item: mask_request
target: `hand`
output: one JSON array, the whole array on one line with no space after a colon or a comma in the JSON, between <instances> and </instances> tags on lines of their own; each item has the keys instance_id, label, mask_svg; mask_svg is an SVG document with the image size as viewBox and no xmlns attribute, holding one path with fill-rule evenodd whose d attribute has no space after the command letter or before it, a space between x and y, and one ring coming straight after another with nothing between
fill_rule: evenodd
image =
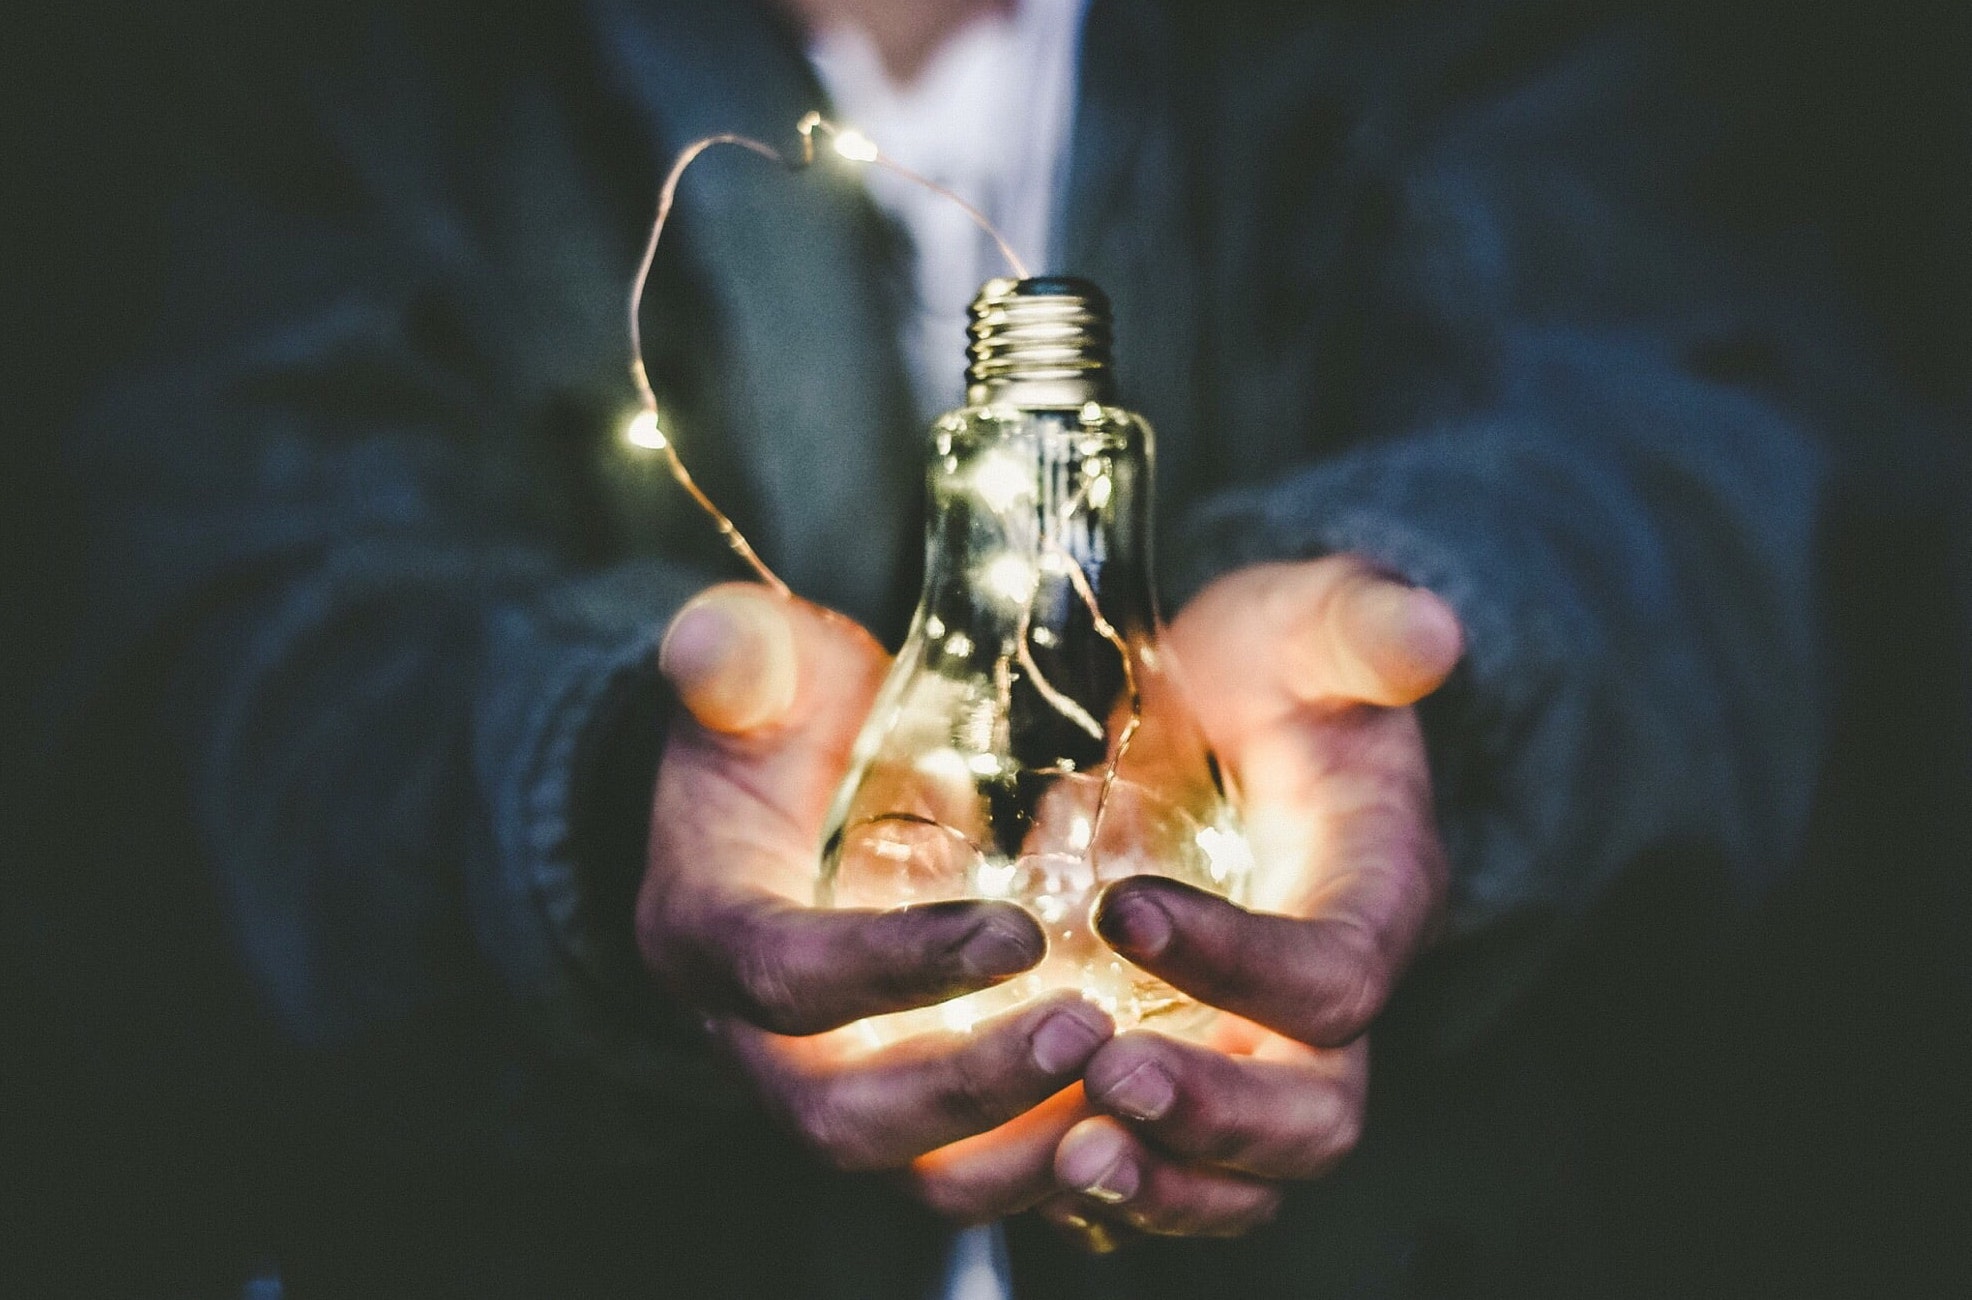
<instances>
[{"instance_id":1,"label":"hand","mask_svg":"<svg viewBox=\"0 0 1972 1300\"><path fill-rule=\"evenodd\" d=\"M1445 895L1447 868L1435 830L1428 767L1413 703L1439 686L1462 654L1462 632L1451 610L1434 596L1386 578L1356 557L1340 557L1243 569L1216 582L1185 609L1168 634L1202 724L1237 785L1260 868L1252 911L1174 881L1141 876L1112 884L1098 905L1097 931L1130 960L1223 1012L1201 1044L1141 1030L1120 1035L1097 1051L1084 1073L1087 1103L1099 1113L1070 1127L1056 1152L1055 1170L1069 1193L1050 1199L1041 1212L1093 1248L1106 1249L1125 1231L1188 1235L1236 1235L1272 1218L1288 1181L1318 1177L1351 1150L1361 1130L1367 1078L1366 1031L1435 921Z\"/></svg>"},{"instance_id":2,"label":"hand","mask_svg":"<svg viewBox=\"0 0 1972 1300\"><path fill-rule=\"evenodd\" d=\"M822 1159L844 1170L902 1169L939 1148L961 1145L911 1172L910 1183L927 1202L963 1218L988 1218L1031 1204L1050 1189L1055 1130L1042 1142L1015 1119L1072 1085L1114 1027L1101 1012L1073 997L1047 999L960 1034L930 1034L867 1051L853 1032L829 1032L863 1017L921 1006L1000 982L1041 959L1045 939L1032 917L1008 902L960 901L881 911L813 908L818 846L826 810L887 663L879 646L849 620L753 586L732 584L708 591L680 612L666 635L659 662L684 707L670 729L656 787L648 865L637 904L636 929L643 960L673 997L702 1012L763 1103ZM1080 1094L1076 1089L1043 1113L1058 1114ZM1008 1136L980 1138L1011 1120Z\"/></svg>"}]
</instances>

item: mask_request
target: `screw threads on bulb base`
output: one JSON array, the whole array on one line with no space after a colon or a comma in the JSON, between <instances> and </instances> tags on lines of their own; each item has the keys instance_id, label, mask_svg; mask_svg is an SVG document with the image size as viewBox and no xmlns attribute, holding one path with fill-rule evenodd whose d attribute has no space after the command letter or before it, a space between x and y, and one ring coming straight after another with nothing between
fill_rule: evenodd
<instances>
[{"instance_id":1,"label":"screw threads on bulb base","mask_svg":"<svg viewBox=\"0 0 1972 1300\"><path fill-rule=\"evenodd\" d=\"M1106 296L1093 282L1070 277L1039 277L1019 280L999 278L986 282L971 306L967 401L972 405L1007 404L1028 408L1063 409L1113 400L1110 305Z\"/></svg>"}]
</instances>

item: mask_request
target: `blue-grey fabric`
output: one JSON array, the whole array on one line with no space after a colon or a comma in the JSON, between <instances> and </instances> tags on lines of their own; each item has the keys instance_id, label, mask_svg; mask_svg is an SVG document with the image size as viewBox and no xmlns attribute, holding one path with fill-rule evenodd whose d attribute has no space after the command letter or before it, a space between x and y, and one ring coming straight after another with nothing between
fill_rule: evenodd
<instances>
[{"instance_id":1,"label":"blue-grey fabric","mask_svg":"<svg viewBox=\"0 0 1972 1300\"><path fill-rule=\"evenodd\" d=\"M662 163L696 133L739 128L781 143L818 95L788 34L746 5L594 3L472 33L422 11L351 21L297 73L279 149L218 148L178 202L171 282L149 363L124 375L69 440L70 465L94 512L87 627L56 715L122 702L117 744L148 747L184 799L142 815L184 820L240 970L274 1036L403 1141L601 1161L667 1159L747 1117L742 1099L637 969L627 917L665 705L652 665L654 640L683 599L736 569L675 487L615 438L631 407L622 301ZM1455 882L1447 935L1396 1014L1434 1051L1471 1043L1512 1006L1626 868L1670 846L1715 858L1748 893L1783 870L1801 830L1822 733L1809 544L1833 403L1813 363L1830 349L1789 273L1711 231L1690 197L1709 122L1650 29L1601 25L1565 7L1212 7L1097 0L1090 14L1059 270L1094 276L1116 301L1123 392L1160 430L1161 557L1169 606L1237 564L1353 549L1446 596L1467 624L1468 662L1427 716ZM711 156L688 178L645 313L651 368L670 430L698 475L798 590L897 636L914 595L919 444L893 339L899 242L840 170L786 177L752 156Z\"/></svg>"}]
</instances>

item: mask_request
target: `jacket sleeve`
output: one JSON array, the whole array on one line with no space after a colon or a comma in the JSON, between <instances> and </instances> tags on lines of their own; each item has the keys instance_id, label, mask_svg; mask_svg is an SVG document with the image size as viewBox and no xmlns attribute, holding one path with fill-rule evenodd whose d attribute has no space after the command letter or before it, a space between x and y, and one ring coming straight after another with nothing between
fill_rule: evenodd
<instances>
[{"instance_id":1,"label":"jacket sleeve","mask_svg":"<svg viewBox=\"0 0 1972 1300\"><path fill-rule=\"evenodd\" d=\"M234 962L279 1042L339 1113L359 1113L413 1141L621 1159L674 1142L723 1095L682 1018L643 986L628 927L665 707L654 670L654 642L677 605L720 574L659 552L615 562L591 470L596 444L631 407L620 306L633 233L583 183L550 98L521 87L464 124L440 110L427 70L382 61L310 106L277 151L209 158L177 204L162 322L149 358L110 386L70 440L70 465L91 515L82 640L64 706L80 718L117 700L115 725L79 742L154 753L158 784L178 790L197 864L188 877L216 896ZM105 816L129 815L103 790Z\"/></svg>"},{"instance_id":2,"label":"jacket sleeve","mask_svg":"<svg viewBox=\"0 0 1972 1300\"><path fill-rule=\"evenodd\" d=\"M1363 292L1352 308L1358 345L1329 377L1352 414L1344 452L1206 501L1182 531L1187 591L1237 564L1354 551L1447 598L1467 628L1468 655L1449 687L1424 707L1442 828L1455 868L1447 931L1404 994L1429 1042L1462 1042L1522 994L1618 879L1658 853L1683 854L1721 867L1742 900L1775 878L1801 837L1823 740L1813 540L1824 453L1818 407L1803 373L1818 348L1798 309L1765 292L1671 196L1691 193L1690 147L1706 123L1665 109L1682 91L1648 39L1607 33L1480 92L1409 93L1436 110L1371 115L1353 145L1362 182L1351 255Z\"/></svg>"}]
</instances>

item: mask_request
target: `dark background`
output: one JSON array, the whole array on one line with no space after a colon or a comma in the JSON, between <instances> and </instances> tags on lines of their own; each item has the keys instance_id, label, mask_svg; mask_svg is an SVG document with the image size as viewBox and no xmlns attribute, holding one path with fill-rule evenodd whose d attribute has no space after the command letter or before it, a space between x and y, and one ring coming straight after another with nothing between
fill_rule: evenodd
<instances>
[{"instance_id":1,"label":"dark background","mask_svg":"<svg viewBox=\"0 0 1972 1300\"><path fill-rule=\"evenodd\" d=\"M1839 699L1837 739L1802 866L1770 899L1754 933L1665 934L1655 900L1680 887L1675 870L1641 872L1548 996L1539 1021L1590 1116L1588 1166L1615 1295L1972 1295L1972 571L1972 6L1894 1L1873 5L1660 5L1731 105L1733 132L1711 183L1718 209L1748 234L1825 246L1856 330L1894 373L1910 400L1873 440L1847 449L1825 535L1826 607ZM161 273L156 250L172 184L207 150L279 140L279 124L242 115L327 19L303 6L81 4L10 15L0 66L11 145L6 271L5 590L9 647L1 1010L0 1229L21 1251L0 1275L5 1294L181 1293L239 1274L271 1222L253 1097L157 1095L139 1108L88 1047L124 1026L79 1027L37 953L51 941L30 882L63 869L63 815L40 800L33 710L58 659L77 540L52 467L58 430L91 386L143 337ZM462 1238L525 1216L490 1194L458 1208ZM403 1202L458 1191L399 1185Z\"/></svg>"}]
</instances>

